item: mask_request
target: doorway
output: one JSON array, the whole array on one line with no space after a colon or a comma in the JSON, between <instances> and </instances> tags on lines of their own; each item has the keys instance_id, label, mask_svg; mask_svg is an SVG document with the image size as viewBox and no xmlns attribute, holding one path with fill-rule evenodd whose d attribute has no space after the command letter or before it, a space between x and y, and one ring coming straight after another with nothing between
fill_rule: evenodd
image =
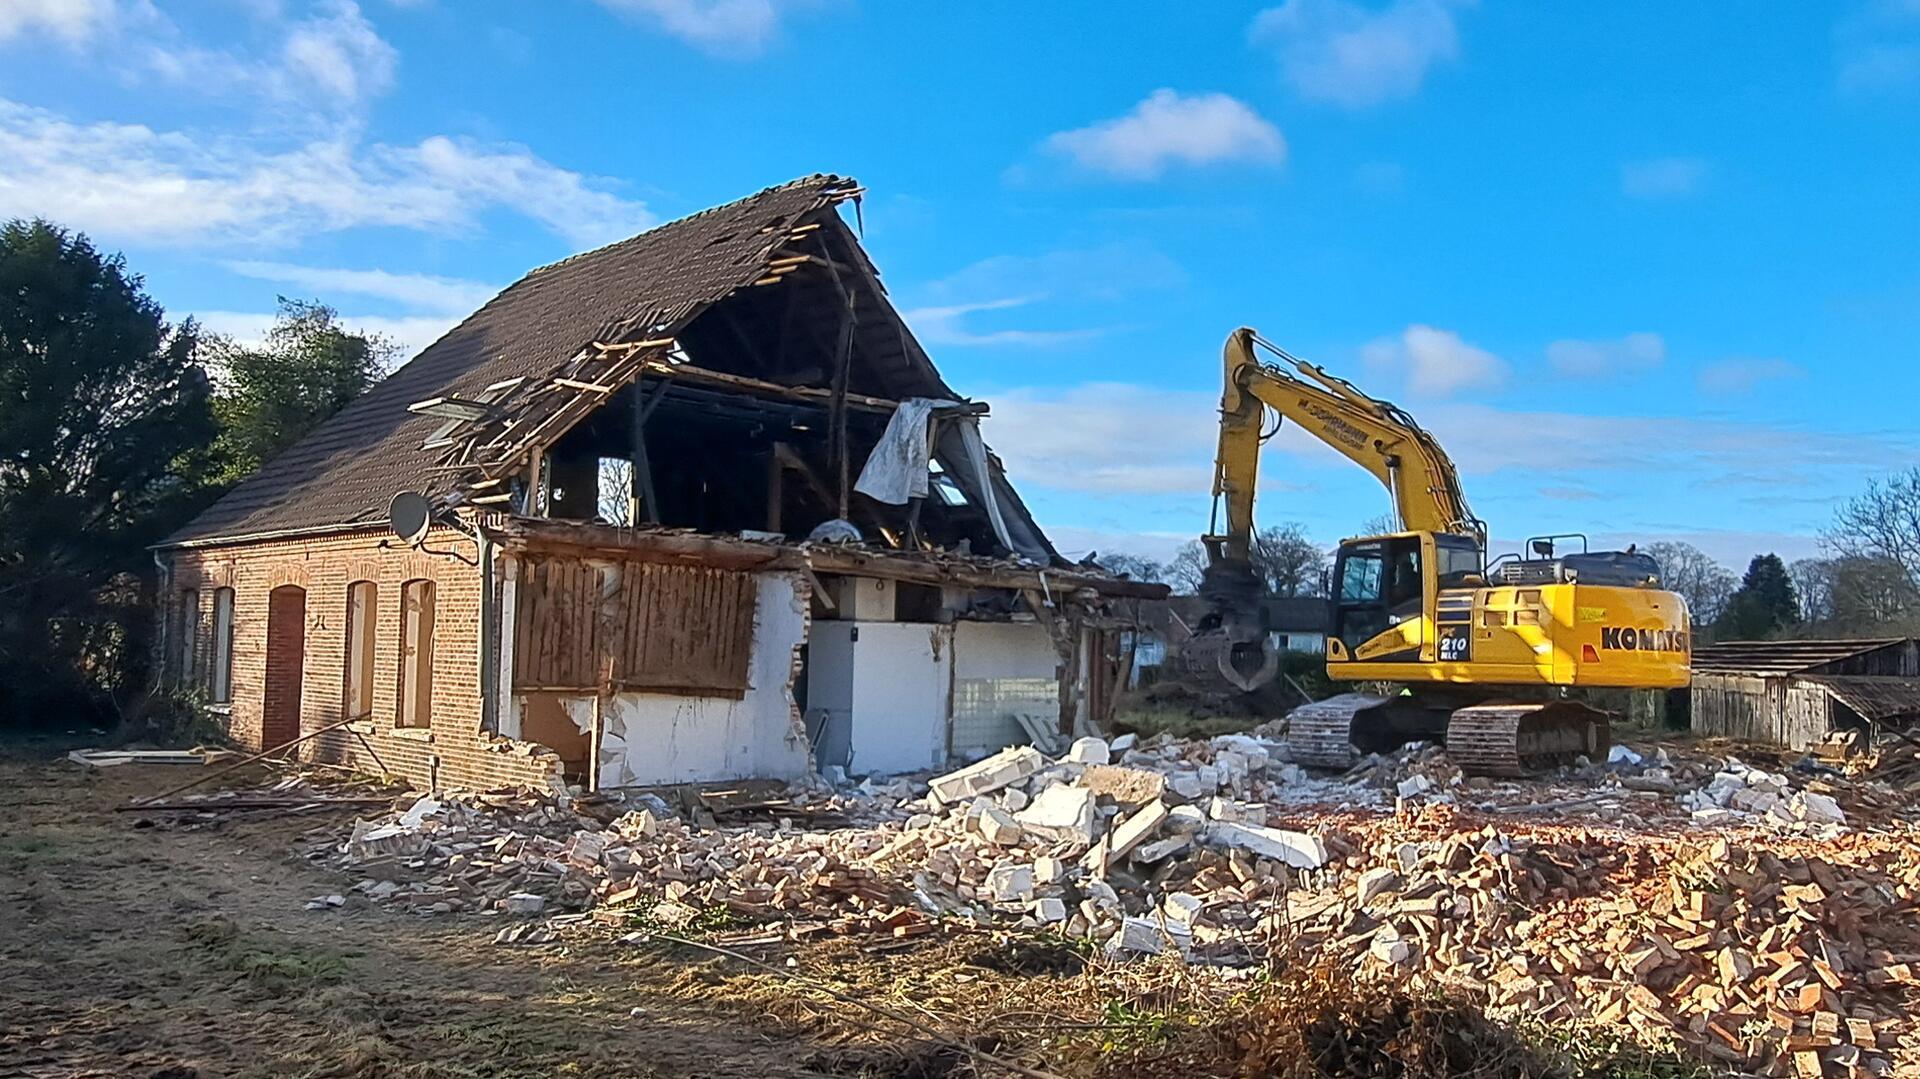
<instances>
[{"instance_id":1,"label":"doorway","mask_svg":"<svg viewBox=\"0 0 1920 1079\"><path fill-rule=\"evenodd\" d=\"M287 585L272 590L269 599L261 742L261 749L268 750L299 737L301 730L302 689L304 668L305 590L297 586Z\"/></svg>"}]
</instances>

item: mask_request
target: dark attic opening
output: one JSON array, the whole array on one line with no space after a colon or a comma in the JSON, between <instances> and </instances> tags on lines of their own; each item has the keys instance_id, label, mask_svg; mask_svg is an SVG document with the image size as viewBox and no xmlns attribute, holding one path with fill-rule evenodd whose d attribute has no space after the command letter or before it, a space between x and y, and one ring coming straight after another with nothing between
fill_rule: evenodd
<instances>
[{"instance_id":1,"label":"dark attic opening","mask_svg":"<svg viewBox=\"0 0 1920 1079\"><path fill-rule=\"evenodd\" d=\"M900 551L941 550L1046 561L1052 553L1007 486L998 463L980 440L977 423L988 407L954 395L902 324L849 229L830 207L797 228L794 249L776 252L767 277L706 307L674 332L674 346L621 387L601 390L599 404L547 450L544 464L545 516L785 538L851 538Z\"/></svg>"}]
</instances>

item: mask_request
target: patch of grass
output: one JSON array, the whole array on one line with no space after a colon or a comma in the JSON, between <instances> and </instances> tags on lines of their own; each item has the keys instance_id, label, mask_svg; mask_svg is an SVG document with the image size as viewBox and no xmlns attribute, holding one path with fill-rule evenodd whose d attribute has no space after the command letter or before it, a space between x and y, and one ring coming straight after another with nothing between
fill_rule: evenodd
<instances>
[{"instance_id":1,"label":"patch of grass","mask_svg":"<svg viewBox=\"0 0 1920 1079\"><path fill-rule=\"evenodd\" d=\"M731 908L721 905L700 908L686 923L672 923L654 916L652 908L636 910L627 915L627 925L633 930L648 933L665 933L691 940L705 940L714 936L751 927L754 923L743 918Z\"/></svg>"},{"instance_id":2,"label":"patch of grass","mask_svg":"<svg viewBox=\"0 0 1920 1079\"><path fill-rule=\"evenodd\" d=\"M186 932L188 940L201 946L220 967L239 974L260 987L273 991L281 991L336 982L345 979L353 970L352 956L344 952L286 941L262 934L245 934L226 919L213 919L188 925Z\"/></svg>"},{"instance_id":3,"label":"patch of grass","mask_svg":"<svg viewBox=\"0 0 1920 1079\"><path fill-rule=\"evenodd\" d=\"M1172 1038L1170 1028L1175 1021L1173 1016L1164 1012L1145 1010L1124 1001L1108 1001L1101 1011L1101 1051L1108 1053L1134 1051L1164 1044Z\"/></svg>"},{"instance_id":4,"label":"patch of grass","mask_svg":"<svg viewBox=\"0 0 1920 1079\"><path fill-rule=\"evenodd\" d=\"M1704 1063L1676 1050L1656 1051L1634 1043L1619 1033L1585 1024L1529 1024L1518 1027L1519 1034L1581 1075L1610 1079L1707 1079L1716 1073Z\"/></svg>"},{"instance_id":5,"label":"patch of grass","mask_svg":"<svg viewBox=\"0 0 1920 1079\"><path fill-rule=\"evenodd\" d=\"M82 863L94 867L125 864L131 856L124 844L114 842L114 838L91 828L72 828L55 825L42 825L25 834L0 836L0 864L19 871L68 863Z\"/></svg>"}]
</instances>

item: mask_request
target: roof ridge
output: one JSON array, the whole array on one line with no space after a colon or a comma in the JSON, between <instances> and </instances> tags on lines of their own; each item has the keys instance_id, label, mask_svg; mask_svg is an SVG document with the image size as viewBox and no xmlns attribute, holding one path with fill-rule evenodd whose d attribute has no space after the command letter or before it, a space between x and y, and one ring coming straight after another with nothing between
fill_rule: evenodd
<instances>
[{"instance_id":1,"label":"roof ridge","mask_svg":"<svg viewBox=\"0 0 1920 1079\"><path fill-rule=\"evenodd\" d=\"M535 276L571 263L635 241L669 228L696 221L766 197L771 194L813 184L825 188L832 185L844 185L849 189L858 188L857 180L830 173L814 173L765 188L752 194L659 223L638 233L528 270L514 285L524 282Z\"/></svg>"}]
</instances>

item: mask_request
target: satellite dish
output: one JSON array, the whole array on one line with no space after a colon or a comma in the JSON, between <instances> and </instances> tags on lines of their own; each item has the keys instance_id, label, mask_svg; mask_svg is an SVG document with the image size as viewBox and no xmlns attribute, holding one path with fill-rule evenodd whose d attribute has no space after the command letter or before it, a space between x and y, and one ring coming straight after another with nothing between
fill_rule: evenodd
<instances>
[{"instance_id":1,"label":"satellite dish","mask_svg":"<svg viewBox=\"0 0 1920 1079\"><path fill-rule=\"evenodd\" d=\"M411 491L402 491L394 495L389 505L389 528L396 536L409 546L417 545L425 539L431 525L432 510L429 501L421 494Z\"/></svg>"}]
</instances>

